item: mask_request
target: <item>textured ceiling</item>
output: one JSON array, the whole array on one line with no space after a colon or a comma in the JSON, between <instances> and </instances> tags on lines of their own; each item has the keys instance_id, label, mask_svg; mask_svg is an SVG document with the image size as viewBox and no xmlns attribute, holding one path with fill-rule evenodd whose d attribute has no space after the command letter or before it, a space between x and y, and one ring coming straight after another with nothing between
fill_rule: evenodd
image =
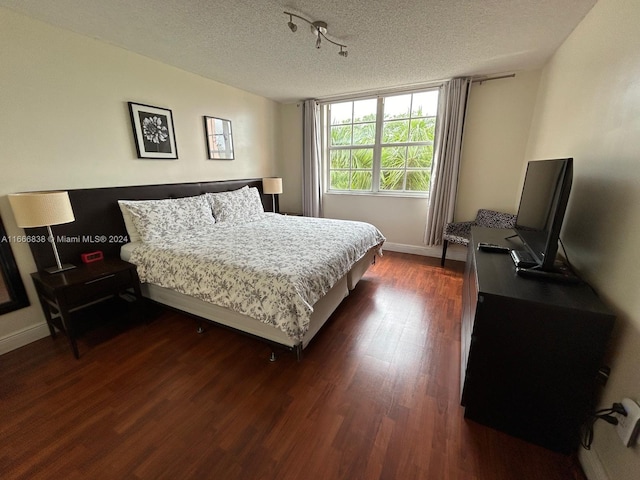
<instances>
[{"instance_id":1,"label":"textured ceiling","mask_svg":"<svg viewBox=\"0 0 640 480\"><path fill-rule=\"evenodd\" d=\"M89 36L197 74L282 102L435 81L461 75L483 75L538 68L547 60L593 6L596 0L286 0L45 0L0 0L0 5L43 21ZM337 54L338 48L325 42L320 50L315 48L315 39L306 23L299 21L296 34L289 30L284 10L298 13L313 21L322 20L328 23L328 37L348 46L349 57L343 58Z\"/></svg>"}]
</instances>

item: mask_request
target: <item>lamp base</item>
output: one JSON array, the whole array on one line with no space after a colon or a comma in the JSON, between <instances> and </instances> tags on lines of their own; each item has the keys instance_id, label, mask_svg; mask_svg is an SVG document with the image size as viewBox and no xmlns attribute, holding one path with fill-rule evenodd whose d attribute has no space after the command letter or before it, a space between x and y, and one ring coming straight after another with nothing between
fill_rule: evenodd
<instances>
[{"instance_id":1,"label":"lamp base","mask_svg":"<svg viewBox=\"0 0 640 480\"><path fill-rule=\"evenodd\" d=\"M43 270L47 273L52 274L58 273L76 268L76 266L71 264L62 264L60 268L56 266L47 268Z\"/></svg>"}]
</instances>

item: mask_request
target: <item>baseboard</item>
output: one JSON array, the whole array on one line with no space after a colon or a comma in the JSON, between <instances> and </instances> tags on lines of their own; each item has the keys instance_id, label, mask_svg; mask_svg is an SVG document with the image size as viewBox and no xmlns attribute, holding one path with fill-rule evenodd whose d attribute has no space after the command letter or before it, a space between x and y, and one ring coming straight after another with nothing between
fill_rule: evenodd
<instances>
[{"instance_id":1,"label":"baseboard","mask_svg":"<svg viewBox=\"0 0 640 480\"><path fill-rule=\"evenodd\" d=\"M578 456L579 461L585 475L590 480L610 480L597 454L594 450L590 450L580 449Z\"/></svg>"},{"instance_id":2,"label":"baseboard","mask_svg":"<svg viewBox=\"0 0 640 480\"><path fill-rule=\"evenodd\" d=\"M42 323L20 330L0 339L0 355L16 349L50 335L50 332L46 323Z\"/></svg>"},{"instance_id":3,"label":"baseboard","mask_svg":"<svg viewBox=\"0 0 640 480\"><path fill-rule=\"evenodd\" d=\"M442 252L442 246L422 246L385 242L383 248L385 250L396 252L441 258ZM464 261L466 260L466 247L456 248L458 245L450 245L447 251L447 259L451 260Z\"/></svg>"}]
</instances>

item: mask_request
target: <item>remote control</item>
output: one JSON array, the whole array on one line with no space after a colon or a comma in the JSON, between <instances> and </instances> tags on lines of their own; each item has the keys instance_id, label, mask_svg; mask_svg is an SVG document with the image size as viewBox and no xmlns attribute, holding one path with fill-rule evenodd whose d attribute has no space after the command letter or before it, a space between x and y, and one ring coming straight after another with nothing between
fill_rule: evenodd
<instances>
[{"instance_id":1,"label":"remote control","mask_svg":"<svg viewBox=\"0 0 640 480\"><path fill-rule=\"evenodd\" d=\"M478 245L478 249L482 251L498 253L508 253L512 250L508 247L500 246L500 245L483 242L479 242Z\"/></svg>"}]
</instances>

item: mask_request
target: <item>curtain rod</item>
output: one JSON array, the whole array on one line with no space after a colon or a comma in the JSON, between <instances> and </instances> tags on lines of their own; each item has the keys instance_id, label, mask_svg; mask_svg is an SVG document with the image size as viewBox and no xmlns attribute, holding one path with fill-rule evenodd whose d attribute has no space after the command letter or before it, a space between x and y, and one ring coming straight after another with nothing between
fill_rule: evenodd
<instances>
[{"instance_id":1,"label":"curtain rod","mask_svg":"<svg viewBox=\"0 0 640 480\"><path fill-rule=\"evenodd\" d=\"M435 82L404 85L393 88L359 92L355 93L338 95L316 99L317 104L324 104L336 102L341 100L378 97L376 96L390 94L407 92L423 88L423 89L438 88L445 82L440 80ZM517 73L512 73L493 77L472 78L472 83L477 83L482 84L483 82L495 80L515 77Z\"/></svg>"},{"instance_id":2,"label":"curtain rod","mask_svg":"<svg viewBox=\"0 0 640 480\"><path fill-rule=\"evenodd\" d=\"M472 83L477 83L482 84L483 82L501 79L509 78L513 78L517 75L514 73L510 73L512 74L507 74L493 77L475 78L472 81Z\"/></svg>"}]
</instances>

